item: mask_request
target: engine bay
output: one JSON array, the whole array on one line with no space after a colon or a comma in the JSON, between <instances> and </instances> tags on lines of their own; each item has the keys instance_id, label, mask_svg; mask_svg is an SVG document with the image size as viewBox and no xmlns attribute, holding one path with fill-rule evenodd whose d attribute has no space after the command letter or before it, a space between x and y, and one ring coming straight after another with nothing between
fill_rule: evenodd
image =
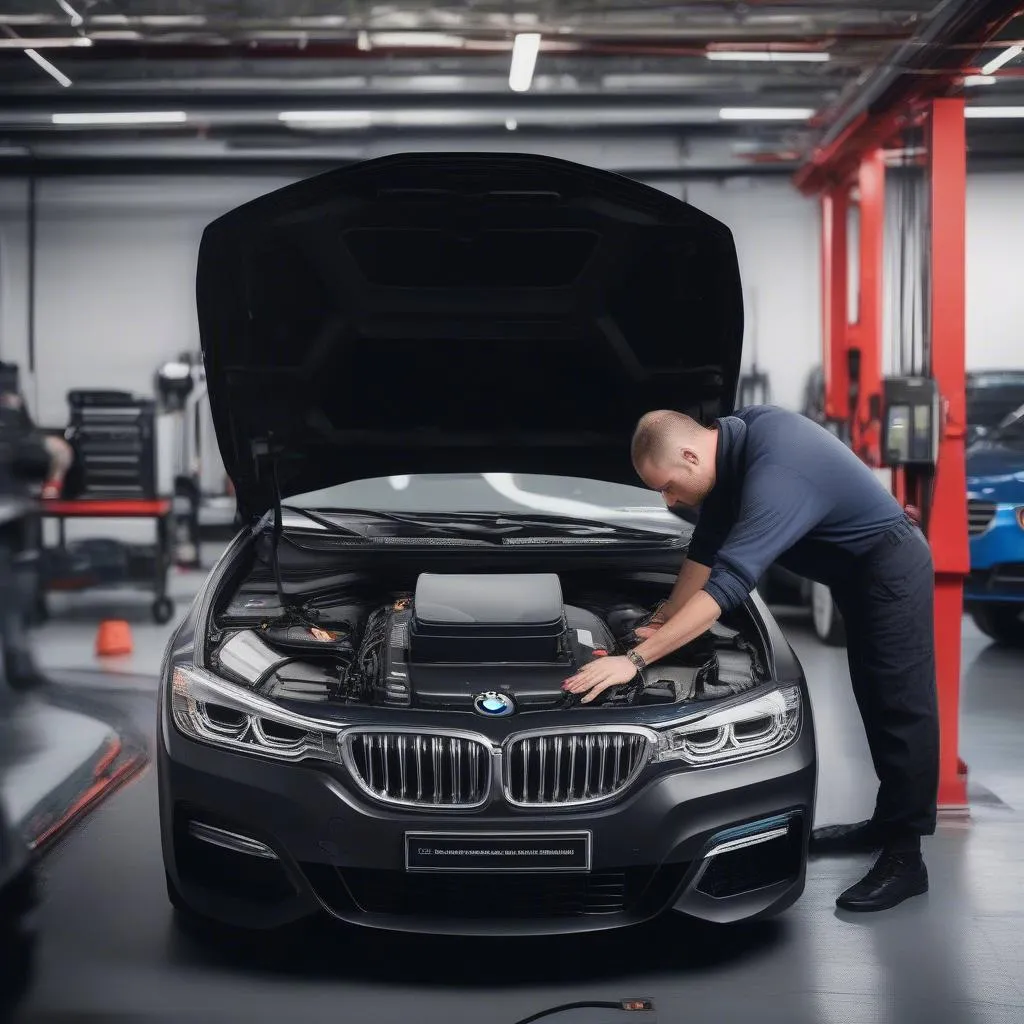
<instances>
[{"instance_id":1,"label":"engine bay","mask_svg":"<svg viewBox=\"0 0 1024 1024\"><path fill-rule=\"evenodd\" d=\"M651 666L627 685L612 688L591 704L580 705L580 697L561 690L565 679L596 658L624 653L640 642L634 631L649 620L667 589L625 576L610 586L578 573L419 572L403 578L386 579L357 572L332 577L328 586L282 605L278 590L257 567L221 601L214 613L208 647L211 668L271 699L471 712L481 694L501 694L520 710L684 703L719 699L751 689L767 678L764 657L751 633L720 622L693 642Z\"/></svg>"}]
</instances>

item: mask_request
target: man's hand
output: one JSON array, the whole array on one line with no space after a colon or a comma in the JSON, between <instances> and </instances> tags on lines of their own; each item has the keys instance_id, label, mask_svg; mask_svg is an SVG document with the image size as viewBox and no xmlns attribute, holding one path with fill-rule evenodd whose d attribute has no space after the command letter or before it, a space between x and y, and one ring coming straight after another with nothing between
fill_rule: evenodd
<instances>
[{"instance_id":1,"label":"man's hand","mask_svg":"<svg viewBox=\"0 0 1024 1024\"><path fill-rule=\"evenodd\" d=\"M565 680L562 689L571 693L586 693L580 703L589 703L610 687L630 682L637 674L637 667L625 656L605 656L597 659L586 666L577 674Z\"/></svg>"},{"instance_id":2,"label":"man's hand","mask_svg":"<svg viewBox=\"0 0 1024 1024\"><path fill-rule=\"evenodd\" d=\"M633 632L638 638L645 639L650 637L668 621L675 613L675 609L667 600L658 605L655 611L647 620L646 624L635 628Z\"/></svg>"},{"instance_id":3,"label":"man's hand","mask_svg":"<svg viewBox=\"0 0 1024 1024\"><path fill-rule=\"evenodd\" d=\"M649 638L655 634L665 623L653 620L649 625L637 627L634 631L637 636L644 640Z\"/></svg>"}]
</instances>

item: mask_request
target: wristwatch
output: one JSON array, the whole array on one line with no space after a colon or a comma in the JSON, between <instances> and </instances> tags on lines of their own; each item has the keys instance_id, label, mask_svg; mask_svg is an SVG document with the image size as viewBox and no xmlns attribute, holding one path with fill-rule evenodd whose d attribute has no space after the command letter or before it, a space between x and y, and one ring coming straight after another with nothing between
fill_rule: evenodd
<instances>
[{"instance_id":1,"label":"wristwatch","mask_svg":"<svg viewBox=\"0 0 1024 1024\"><path fill-rule=\"evenodd\" d=\"M642 672L647 666L645 659L634 650L630 650L625 655L637 669L638 674Z\"/></svg>"}]
</instances>

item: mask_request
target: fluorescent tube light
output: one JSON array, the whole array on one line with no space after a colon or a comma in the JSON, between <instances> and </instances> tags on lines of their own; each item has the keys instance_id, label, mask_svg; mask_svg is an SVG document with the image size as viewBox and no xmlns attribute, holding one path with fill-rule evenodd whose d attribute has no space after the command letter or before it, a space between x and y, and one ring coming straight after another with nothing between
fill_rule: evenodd
<instances>
[{"instance_id":1,"label":"fluorescent tube light","mask_svg":"<svg viewBox=\"0 0 1024 1024\"><path fill-rule=\"evenodd\" d=\"M998 80L995 76L989 75L967 75L964 80L964 86L971 87L995 84Z\"/></svg>"},{"instance_id":2,"label":"fluorescent tube light","mask_svg":"<svg viewBox=\"0 0 1024 1024\"><path fill-rule=\"evenodd\" d=\"M965 110L965 117L975 119L1001 119L1024 118L1024 106L967 106Z\"/></svg>"},{"instance_id":3,"label":"fluorescent tube light","mask_svg":"<svg viewBox=\"0 0 1024 1024\"><path fill-rule=\"evenodd\" d=\"M165 15L155 14L153 15L139 15L137 19L139 23L160 28L195 27L202 27L206 25L208 18L204 15Z\"/></svg>"},{"instance_id":4,"label":"fluorescent tube light","mask_svg":"<svg viewBox=\"0 0 1024 1024\"><path fill-rule=\"evenodd\" d=\"M813 116L815 112L813 108L779 108L756 107L752 108L721 108L719 117L723 120L746 121L744 120L767 120L772 121L807 120Z\"/></svg>"},{"instance_id":5,"label":"fluorescent tube light","mask_svg":"<svg viewBox=\"0 0 1024 1024\"><path fill-rule=\"evenodd\" d=\"M981 74L986 76L991 75L997 70L1016 58L1024 51L1024 46L1018 45L1014 45L1009 47L995 58L981 68Z\"/></svg>"},{"instance_id":6,"label":"fluorescent tube light","mask_svg":"<svg viewBox=\"0 0 1024 1024\"><path fill-rule=\"evenodd\" d=\"M391 48L462 48L465 44L464 38L452 34L433 32L417 32L413 31L405 32L397 31L393 32L371 32L369 38L372 47Z\"/></svg>"},{"instance_id":7,"label":"fluorescent tube light","mask_svg":"<svg viewBox=\"0 0 1024 1024\"><path fill-rule=\"evenodd\" d=\"M50 37L32 38L22 37L0 38L0 49L36 49L77 48L87 48L93 45L92 39L84 36L68 36L64 37Z\"/></svg>"},{"instance_id":8,"label":"fluorescent tube light","mask_svg":"<svg viewBox=\"0 0 1024 1024\"><path fill-rule=\"evenodd\" d=\"M820 63L827 62L831 59L829 53L824 51L786 51L756 50L742 51L712 50L706 52L706 58L711 61L756 62L797 62Z\"/></svg>"},{"instance_id":9,"label":"fluorescent tube light","mask_svg":"<svg viewBox=\"0 0 1024 1024\"><path fill-rule=\"evenodd\" d=\"M514 42L509 77L509 86L512 91L519 92L527 92L531 86L541 41L541 35L537 33L521 33L516 35Z\"/></svg>"},{"instance_id":10,"label":"fluorescent tube light","mask_svg":"<svg viewBox=\"0 0 1024 1024\"><path fill-rule=\"evenodd\" d=\"M306 111L298 110L296 111L284 111L278 114L278 120L288 125L307 127L340 128L357 128L370 127L374 121L370 112L346 110L312 110Z\"/></svg>"},{"instance_id":11,"label":"fluorescent tube light","mask_svg":"<svg viewBox=\"0 0 1024 1024\"><path fill-rule=\"evenodd\" d=\"M93 112L52 114L53 125L106 126L185 123L188 115L182 111L153 111L151 112Z\"/></svg>"},{"instance_id":12,"label":"fluorescent tube light","mask_svg":"<svg viewBox=\"0 0 1024 1024\"><path fill-rule=\"evenodd\" d=\"M25 50L25 54L41 68L49 74L62 86L66 88L72 86L72 80L42 56L35 50L30 48Z\"/></svg>"}]
</instances>

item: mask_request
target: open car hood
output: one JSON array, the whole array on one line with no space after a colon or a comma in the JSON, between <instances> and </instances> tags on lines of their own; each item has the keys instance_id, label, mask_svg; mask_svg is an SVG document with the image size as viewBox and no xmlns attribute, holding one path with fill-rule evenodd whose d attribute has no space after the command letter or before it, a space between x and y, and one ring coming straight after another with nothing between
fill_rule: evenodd
<instances>
[{"instance_id":1,"label":"open car hood","mask_svg":"<svg viewBox=\"0 0 1024 1024\"><path fill-rule=\"evenodd\" d=\"M690 412L706 421L732 410L741 360L744 304L733 238L725 225L667 194L616 175L543 156L476 154L402 154L359 164L299 182L240 207L208 225L200 245L197 282L199 323L213 415L221 452L245 517L258 516L274 505L276 491L286 496L361 478L414 473L513 472L565 475L637 484L628 451L632 427L645 410L668 407Z\"/></svg>"}]
</instances>

